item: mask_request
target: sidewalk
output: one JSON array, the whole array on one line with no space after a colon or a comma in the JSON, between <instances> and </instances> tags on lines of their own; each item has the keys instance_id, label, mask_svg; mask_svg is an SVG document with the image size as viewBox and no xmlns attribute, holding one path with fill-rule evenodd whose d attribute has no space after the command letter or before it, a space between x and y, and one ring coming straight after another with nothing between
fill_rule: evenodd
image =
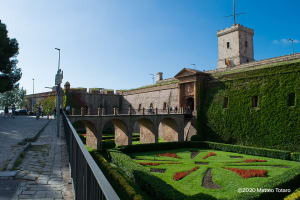
<instances>
[{"instance_id":1,"label":"sidewalk","mask_svg":"<svg viewBox=\"0 0 300 200\"><path fill-rule=\"evenodd\" d=\"M63 128L61 130L61 137L57 139L56 132L56 120L51 120L51 121L39 137L36 142L33 142L31 147L26 151L21 163L16 169L18 171L13 180L6 180L12 184L18 184L16 191L14 191L14 195L9 198L5 197L7 199L65 199L69 200L73 199L72 186L69 171L68 159L67 155L66 144L65 142ZM1 186L1 181L5 181L0 179L0 188ZM1 198L1 191L0 193L0 200Z\"/></svg>"},{"instance_id":2,"label":"sidewalk","mask_svg":"<svg viewBox=\"0 0 300 200\"><path fill-rule=\"evenodd\" d=\"M17 144L22 141L26 138L34 137L33 136L49 121L45 119L41 119L37 120L33 117L25 116L17 116L13 118L0 117L0 171L5 169L10 161L14 158L16 154L23 146Z\"/></svg>"}]
</instances>

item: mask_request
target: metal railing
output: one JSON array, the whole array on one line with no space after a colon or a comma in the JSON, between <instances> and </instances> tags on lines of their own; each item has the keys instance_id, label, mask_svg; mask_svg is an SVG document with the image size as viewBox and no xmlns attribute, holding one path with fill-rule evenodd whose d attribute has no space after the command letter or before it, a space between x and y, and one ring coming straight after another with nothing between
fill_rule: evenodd
<instances>
[{"instance_id":1,"label":"metal railing","mask_svg":"<svg viewBox=\"0 0 300 200\"><path fill-rule=\"evenodd\" d=\"M81 108L80 110L78 109L72 109L71 115L79 115L83 116L88 115L96 115L100 116L109 115L158 115L177 114L181 114L190 115L194 112L192 110L184 108L178 108L180 109L174 108L169 108L163 109L151 108L131 109L124 109L114 108L111 110L103 109L105 108L91 109Z\"/></svg>"},{"instance_id":2,"label":"metal railing","mask_svg":"<svg viewBox=\"0 0 300 200\"><path fill-rule=\"evenodd\" d=\"M84 200L118 200L120 199L96 163L85 147L71 123L65 113L63 112L62 118L63 118L64 129L65 133L70 165L71 169L71 176L73 180L73 183L75 199Z\"/></svg>"}]
</instances>

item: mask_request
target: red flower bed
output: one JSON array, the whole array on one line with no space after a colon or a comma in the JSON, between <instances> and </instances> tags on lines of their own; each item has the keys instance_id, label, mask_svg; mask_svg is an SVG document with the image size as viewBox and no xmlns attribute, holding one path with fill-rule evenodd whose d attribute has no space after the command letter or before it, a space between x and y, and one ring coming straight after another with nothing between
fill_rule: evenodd
<instances>
[{"instance_id":1,"label":"red flower bed","mask_svg":"<svg viewBox=\"0 0 300 200\"><path fill-rule=\"evenodd\" d=\"M176 158L182 158L180 157L175 153L163 153L161 154L157 154L157 156L162 156Z\"/></svg>"},{"instance_id":2,"label":"red flower bed","mask_svg":"<svg viewBox=\"0 0 300 200\"><path fill-rule=\"evenodd\" d=\"M217 155L213 152L208 153L205 157L202 158L205 159L211 156L215 156Z\"/></svg>"},{"instance_id":3,"label":"red flower bed","mask_svg":"<svg viewBox=\"0 0 300 200\"><path fill-rule=\"evenodd\" d=\"M86 135L87 134L83 134L81 135L85 137Z\"/></svg>"},{"instance_id":4,"label":"red flower bed","mask_svg":"<svg viewBox=\"0 0 300 200\"><path fill-rule=\"evenodd\" d=\"M226 168L224 169L230 170L236 173L242 177L244 178L259 177L266 177L268 171L267 170L263 170L249 169L248 170L246 169L230 168Z\"/></svg>"},{"instance_id":5,"label":"red flower bed","mask_svg":"<svg viewBox=\"0 0 300 200\"><path fill-rule=\"evenodd\" d=\"M137 163L143 165L143 166L147 166L147 165L151 166L155 166L163 164L183 164L180 162L172 162L158 163L152 163L148 162L150 163L140 162L142 163Z\"/></svg>"},{"instance_id":6,"label":"red flower bed","mask_svg":"<svg viewBox=\"0 0 300 200\"><path fill-rule=\"evenodd\" d=\"M191 169L192 170L181 172L176 172L173 177L175 181L181 180L182 179L186 176L193 172L194 171L195 171L200 167L195 167Z\"/></svg>"},{"instance_id":7,"label":"red flower bed","mask_svg":"<svg viewBox=\"0 0 300 200\"><path fill-rule=\"evenodd\" d=\"M147 165L154 166L160 165L162 163L139 163L140 165L147 166Z\"/></svg>"},{"instance_id":8,"label":"red flower bed","mask_svg":"<svg viewBox=\"0 0 300 200\"><path fill-rule=\"evenodd\" d=\"M267 160L263 160L253 159L247 159L249 160L245 160L243 161L247 163L254 162L267 162Z\"/></svg>"}]
</instances>

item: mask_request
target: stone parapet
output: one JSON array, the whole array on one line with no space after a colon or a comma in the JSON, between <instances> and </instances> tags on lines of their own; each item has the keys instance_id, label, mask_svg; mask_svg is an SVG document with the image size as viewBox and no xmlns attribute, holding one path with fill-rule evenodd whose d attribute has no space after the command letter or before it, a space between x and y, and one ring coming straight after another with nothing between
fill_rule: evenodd
<instances>
[{"instance_id":1,"label":"stone parapet","mask_svg":"<svg viewBox=\"0 0 300 200\"><path fill-rule=\"evenodd\" d=\"M217 36L219 37L235 31L243 31L248 33L254 35L254 30L250 28L248 28L239 24L235 24L237 25L234 25L225 29L218 31L217 32Z\"/></svg>"},{"instance_id":2,"label":"stone parapet","mask_svg":"<svg viewBox=\"0 0 300 200\"><path fill-rule=\"evenodd\" d=\"M169 84L157 86L149 87L145 88L135 89L128 91L124 91L123 90L122 95L130 95L144 93L163 90L173 89L178 87L178 84L176 83L171 83L173 84Z\"/></svg>"},{"instance_id":3,"label":"stone parapet","mask_svg":"<svg viewBox=\"0 0 300 200\"><path fill-rule=\"evenodd\" d=\"M238 69L244 69L248 68L251 69L251 67L261 66L264 65L278 63L286 61L290 61L300 59L300 53L297 53L297 54L281 56L263 60L246 63L236 66L229 68L225 68L214 70L205 71L206 73L213 74L219 72L225 72Z\"/></svg>"}]
</instances>

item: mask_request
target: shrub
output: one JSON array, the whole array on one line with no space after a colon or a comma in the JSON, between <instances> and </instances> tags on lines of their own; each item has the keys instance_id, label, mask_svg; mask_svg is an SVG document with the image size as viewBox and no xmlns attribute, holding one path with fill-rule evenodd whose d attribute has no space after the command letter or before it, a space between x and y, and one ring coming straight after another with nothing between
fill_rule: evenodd
<instances>
[{"instance_id":1,"label":"shrub","mask_svg":"<svg viewBox=\"0 0 300 200\"><path fill-rule=\"evenodd\" d=\"M102 148L103 150L115 148L116 146L115 142L113 141L102 141Z\"/></svg>"},{"instance_id":2,"label":"shrub","mask_svg":"<svg viewBox=\"0 0 300 200\"><path fill-rule=\"evenodd\" d=\"M293 152L289 155L291 155L291 160L295 161L299 161L300 163L300 152Z\"/></svg>"},{"instance_id":3,"label":"shrub","mask_svg":"<svg viewBox=\"0 0 300 200\"><path fill-rule=\"evenodd\" d=\"M267 160L263 160L253 159L249 159L242 161L248 163L255 162L267 162Z\"/></svg>"},{"instance_id":4,"label":"shrub","mask_svg":"<svg viewBox=\"0 0 300 200\"><path fill-rule=\"evenodd\" d=\"M103 156L98 152L92 150L91 154L98 165L109 180L109 181L113 187L117 192L121 199L132 200L142 200L143 198L141 194L137 193L133 187L131 185L117 170L110 166Z\"/></svg>"},{"instance_id":5,"label":"shrub","mask_svg":"<svg viewBox=\"0 0 300 200\"><path fill-rule=\"evenodd\" d=\"M277 158L286 160L290 160L290 151L278 150L262 148L253 147L237 145L227 144L222 143L210 142L204 141L206 142L191 142L191 147L197 147L208 148L225 151L230 152L234 152L243 154L259 156L263 156L273 158Z\"/></svg>"},{"instance_id":6,"label":"shrub","mask_svg":"<svg viewBox=\"0 0 300 200\"><path fill-rule=\"evenodd\" d=\"M195 135L194 135L191 137L191 141L203 141L203 137L201 135L197 134Z\"/></svg>"}]
</instances>

